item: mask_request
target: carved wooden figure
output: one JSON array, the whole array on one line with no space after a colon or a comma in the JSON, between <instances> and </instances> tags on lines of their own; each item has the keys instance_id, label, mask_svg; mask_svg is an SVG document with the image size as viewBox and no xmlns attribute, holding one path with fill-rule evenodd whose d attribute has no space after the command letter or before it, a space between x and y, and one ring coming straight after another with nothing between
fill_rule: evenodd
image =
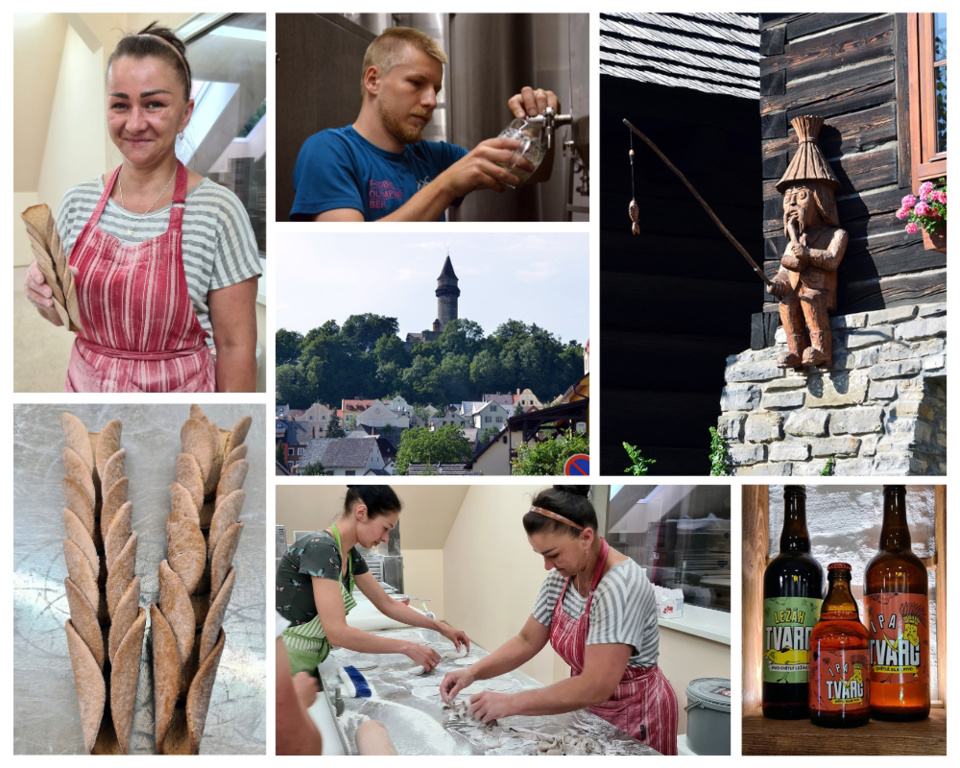
<instances>
[{"instance_id":1,"label":"carved wooden figure","mask_svg":"<svg viewBox=\"0 0 960 768\"><path fill-rule=\"evenodd\" d=\"M778 366L800 370L811 365L829 370L832 360L832 341L828 311L836 308L837 270L847 248L848 234L839 225L834 191L840 184L816 143L824 119L814 116L797 116L792 122L800 141L798 150L776 188L784 197L784 225L789 241L781 261L781 269L766 290L780 299L779 312L787 336L787 351L778 357Z\"/></svg>"}]
</instances>

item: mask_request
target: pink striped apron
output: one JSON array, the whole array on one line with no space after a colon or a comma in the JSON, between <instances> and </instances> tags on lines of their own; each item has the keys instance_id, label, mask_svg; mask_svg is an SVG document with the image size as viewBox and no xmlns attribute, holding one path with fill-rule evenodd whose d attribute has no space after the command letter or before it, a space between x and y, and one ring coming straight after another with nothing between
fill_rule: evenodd
<instances>
[{"instance_id":1,"label":"pink striped apron","mask_svg":"<svg viewBox=\"0 0 960 768\"><path fill-rule=\"evenodd\" d=\"M64 392L187 392L216 391L215 363L206 341L208 335L200 324L191 301L182 262L182 226L188 172L179 161L167 232L140 244L128 246L99 228L98 222L121 170L117 168L106 186L94 212L77 239L70 254L70 263L80 269L76 281L82 326L72 350Z\"/></svg>"},{"instance_id":2,"label":"pink striped apron","mask_svg":"<svg viewBox=\"0 0 960 768\"><path fill-rule=\"evenodd\" d=\"M664 755L677 755L678 702L674 691L658 666L643 668L627 666L620 682L611 699L602 704L589 707L590 711ZM583 671L586 643L589 630L589 616L595 590L600 580L609 550L609 544L601 538L601 550L591 583L584 612L578 620L571 617L562 610L563 598L572 580L568 579L555 606L550 633L550 641L553 648L571 668L571 676L579 676Z\"/></svg>"}]
</instances>

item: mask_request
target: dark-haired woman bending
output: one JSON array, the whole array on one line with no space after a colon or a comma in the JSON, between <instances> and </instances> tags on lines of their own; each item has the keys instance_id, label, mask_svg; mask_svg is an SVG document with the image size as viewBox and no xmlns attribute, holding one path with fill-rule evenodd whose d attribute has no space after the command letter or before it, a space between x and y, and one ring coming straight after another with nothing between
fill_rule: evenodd
<instances>
[{"instance_id":1,"label":"dark-haired woman bending","mask_svg":"<svg viewBox=\"0 0 960 768\"><path fill-rule=\"evenodd\" d=\"M292 624L282 634L293 674L306 670L313 674L334 645L359 652L378 654L402 653L429 672L440 662L440 656L434 649L404 640L380 637L347 625L346 616L356 605L352 593L355 584L382 614L399 622L436 631L452 641L458 651L463 642L469 650L469 640L463 632L426 616L391 598L375 580L355 546L370 548L388 540L390 531L397 525L401 507L400 500L390 486L348 486L344 511L338 521L328 529L303 536L287 549L277 570L276 591L276 610Z\"/></svg>"},{"instance_id":2,"label":"dark-haired woman bending","mask_svg":"<svg viewBox=\"0 0 960 768\"><path fill-rule=\"evenodd\" d=\"M549 715L586 708L665 755L677 754L678 699L657 664L659 634L654 592L639 566L631 559L613 549L597 534L597 516L582 487L557 486L539 493L522 521L530 542L550 572L543 584L533 611L520 633L475 665L447 674L441 684L441 695L446 702L474 681L509 673L534 657L548 642L571 668L571 678L545 687L512 694L485 692L470 697L472 715L484 722L512 715Z\"/></svg>"}]
</instances>

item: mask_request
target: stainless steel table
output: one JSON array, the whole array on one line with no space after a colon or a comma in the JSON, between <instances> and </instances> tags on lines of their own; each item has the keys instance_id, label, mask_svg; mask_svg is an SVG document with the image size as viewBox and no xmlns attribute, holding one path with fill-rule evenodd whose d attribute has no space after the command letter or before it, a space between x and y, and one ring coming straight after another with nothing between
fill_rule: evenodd
<instances>
[{"instance_id":1,"label":"stainless steel table","mask_svg":"<svg viewBox=\"0 0 960 768\"><path fill-rule=\"evenodd\" d=\"M158 567L165 554L165 522L170 509L168 485L174 478L174 460L180 450L179 429L189 414L189 405L17 405L14 410L14 752L18 754L73 754L85 752L79 711L64 625L69 615L63 580L67 575L61 541L66 537L61 511L65 504L61 483L64 473L61 455L64 440L58 419L65 409L77 415L91 431L98 431L113 417L123 421L122 445L127 449L126 468L133 508L133 527L138 535L136 572L141 578L140 606L145 607L158 599ZM222 428L229 429L245 414L254 419L246 441L250 468L244 486L246 498L240 519L245 525L234 559L237 579L223 625L227 640L213 689L201 747L201 754L265 754L265 463L264 405L204 405L205 414ZM131 739L132 754L154 753L154 720L149 626L141 658L141 671Z\"/></svg>"},{"instance_id":2,"label":"stainless steel table","mask_svg":"<svg viewBox=\"0 0 960 768\"><path fill-rule=\"evenodd\" d=\"M334 649L330 656L341 666L377 664L374 669L362 671L373 692L372 698L345 698L345 711L336 720L343 747L348 754L356 754L355 733L357 727L366 717L384 722L400 755L536 755L535 741L505 734L498 747L485 748L481 729L463 724L448 724L450 710L443 710L438 688L446 672L471 664L488 655L487 651L472 643L470 655L462 659L444 660L429 674L417 677L407 671L415 665L405 656L393 654L388 655L362 654L340 648ZM658 755L656 751L586 710L579 710L571 713L546 716L514 716L502 719L499 724L537 733L560 735L569 730L598 739L605 755ZM541 686L537 681L519 670L494 679L476 682L458 695L463 698L483 690L496 690L505 694ZM455 650L453 645L437 632L416 628L373 633L382 636L408 640L433 647L441 654ZM337 677L326 663L321 671L325 695L332 706Z\"/></svg>"}]
</instances>

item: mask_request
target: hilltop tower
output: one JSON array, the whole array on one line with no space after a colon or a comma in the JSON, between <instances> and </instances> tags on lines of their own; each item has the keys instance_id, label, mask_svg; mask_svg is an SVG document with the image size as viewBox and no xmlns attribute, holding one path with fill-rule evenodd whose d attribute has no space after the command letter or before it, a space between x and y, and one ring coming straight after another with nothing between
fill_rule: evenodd
<instances>
[{"instance_id":1,"label":"hilltop tower","mask_svg":"<svg viewBox=\"0 0 960 768\"><path fill-rule=\"evenodd\" d=\"M458 299L461 292L458 286L459 281L455 273L448 253L437 281L436 295L438 300L438 319L441 331L450 321L458 318Z\"/></svg>"}]
</instances>

